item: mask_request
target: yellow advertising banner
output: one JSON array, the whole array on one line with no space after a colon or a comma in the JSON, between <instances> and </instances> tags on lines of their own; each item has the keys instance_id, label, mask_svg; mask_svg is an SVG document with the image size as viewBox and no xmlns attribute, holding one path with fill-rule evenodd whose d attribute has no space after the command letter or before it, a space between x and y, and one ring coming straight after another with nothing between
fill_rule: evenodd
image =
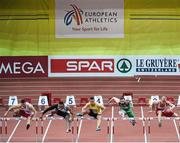
<instances>
[{"instance_id":1,"label":"yellow advertising banner","mask_svg":"<svg viewBox=\"0 0 180 143\"><path fill-rule=\"evenodd\" d=\"M56 5L54 0L7 0L1 0L0 5L0 56L31 56L48 55L180 55L180 0L155 0L151 1L143 0L124 0L124 38L56 38L55 33L55 7ZM111 1L107 1L109 3L109 7L111 10Z\"/></svg>"}]
</instances>

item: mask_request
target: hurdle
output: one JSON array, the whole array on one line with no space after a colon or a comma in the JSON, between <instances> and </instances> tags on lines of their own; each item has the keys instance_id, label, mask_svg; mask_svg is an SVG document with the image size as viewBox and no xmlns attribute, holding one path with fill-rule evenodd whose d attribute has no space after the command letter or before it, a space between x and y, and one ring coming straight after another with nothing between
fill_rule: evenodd
<instances>
[{"instance_id":1,"label":"hurdle","mask_svg":"<svg viewBox=\"0 0 180 143\"><path fill-rule=\"evenodd\" d=\"M76 132L78 135L79 129L79 121L82 120L98 120L93 117L79 117L81 118L76 118L77 124L77 128ZM107 132L106 132L108 136L110 133L110 121L111 121L110 117L102 117L101 120L107 121L107 126L106 130L107 128Z\"/></svg>"},{"instance_id":2,"label":"hurdle","mask_svg":"<svg viewBox=\"0 0 180 143\"><path fill-rule=\"evenodd\" d=\"M125 120L130 121L132 120L139 121L137 120L142 121L146 121L147 119L148 118L138 117L131 118L127 117L114 117L116 118L111 118L111 119L113 123L113 128L112 126L113 134L115 134L115 129L114 122L118 120L127 121ZM142 132L144 135L145 131L145 124L143 124L142 128Z\"/></svg>"},{"instance_id":3,"label":"hurdle","mask_svg":"<svg viewBox=\"0 0 180 143\"><path fill-rule=\"evenodd\" d=\"M112 117L114 118L108 117L102 117L102 119L100 120L106 121L107 124L105 126L106 134L110 136L110 134L114 135L115 133L115 126L114 122L119 120L122 121L129 121L133 119L134 119L137 121L147 121L146 123L146 127L145 128L145 124L143 124L142 129L143 135L145 132L147 128L147 132L150 136L151 132L151 122L152 120L156 120L159 118L157 117L137 117L133 118L121 117ZM64 120L64 118L60 117L44 117L42 118L36 117L31 119L34 121L35 121L35 130L36 136L37 138L39 134L40 135L44 134L44 121L53 120L53 121L58 120ZM12 117L8 118L0 118L0 135L7 134L5 135L9 134L8 127L8 122L11 120L18 121L23 120L27 120L26 118L18 117ZM72 138L73 136L72 141L74 141L74 135L78 134L79 130L79 121L84 120L96 120L95 118L87 117L76 117L72 123L71 130ZM177 131L180 135L180 117L161 117L162 121L165 120L171 120L176 121L178 128L177 126ZM75 129L76 126L76 131ZM111 126L112 124L112 128ZM38 143L38 140L37 141Z\"/></svg>"},{"instance_id":4,"label":"hurdle","mask_svg":"<svg viewBox=\"0 0 180 143\"><path fill-rule=\"evenodd\" d=\"M41 133L42 135L44 130L44 126L43 122L47 120L52 121L60 120L64 120L64 118L62 117L44 117L40 119L41 121ZM73 143L75 138L74 137L75 134L74 133L74 122L72 122L71 125L71 133L72 137L72 141ZM45 133L46 135L46 130ZM75 120L75 119L74 118L74 120Z\"/></svg>"},{"instance_id":5,"label":"hurdle","mask_svg":"<svg viewBox=\"0 0 180 143\"><path fill-rule=\"evenodd\" d=\"M4 122L4 126L5 134L8 134L8 121L12 120L17 121L24 120L28 120L26 118L18 117L10 117L6 118L1 118L0 121L0 133L2 131L3 134L3 124ZM32 120L36 121L36 126L35 131L37 135L38 133L38 118L32 118Z\"/></svg>"},{"instance_id":6,"label":"hurdle","mask_svg":"<svg viewBox=\"0 0 180 143\"><path fill-rule=\"evenodd\" d=\"M58 120L64 120L64 118L60 117L45 117L40 119L41 121L41 134L43 134L44 128L44 126L43 121L48 120L53 120L51 121L55 120L53 121ZM72 126L71 129L71 133L74 134L74 126Z\"/></svg>"},{"instance_id":7,"label":"hurdle","mask_svg":"<svg viewBox=\"0 0 180 143\"><path fill-rule=\"evenodd\" d=\"M21 122L19 121L26 120L27 120L27 118L19 117L3 117L1 118L0 119L0 135L3 136L5 135L6 137L9 133L8 126L8 122L11 121L18 121L18 124L16 126ZM33 121L35 121L35 131L36 137L35 135L36 139L36 142L38 142L37 138L39 134L38 129L38 125L39 127L38 122L39 118L32 118ZM7 141L8 143L9 141L11 138L11 137L15 131L14 129Z\"/></svg>"},{"instance_id":8,"label":"hurdle","mask_svg":"<svg viewBox=\"0 0 180 143\"><path fill-rule=\"evenodd\" d=\"M178 131L180 135L180 117L161 117L162 122L164 120L172 120L176 121L177 119L178 123ZM148 132L150 135L151 131L151 122L152 120L156 120L159 118L157 117L149 117L147 118L148 122Z\"/></svg>"}]
</instances>

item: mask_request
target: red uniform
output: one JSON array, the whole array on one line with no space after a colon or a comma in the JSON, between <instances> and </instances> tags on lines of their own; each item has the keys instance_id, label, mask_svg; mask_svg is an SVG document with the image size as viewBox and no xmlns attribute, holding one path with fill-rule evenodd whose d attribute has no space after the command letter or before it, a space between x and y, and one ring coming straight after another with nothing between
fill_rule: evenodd
<instances>
[{"instance_id":1,"label":"red uniform","mask_svg":"<svg viewBox=\"0 0 180 143\"><path fill-rule=\"evenodd\" d=\"M169 104L167 103L158 102L157 106L156 107L156 115L158 115L158 111L162 111L162 116L168 117L172 117L174 114L174 112L173 111L169 109Z\"/></svg>"},{"instance_id":2,"label":"red uniform","mask_svg":"<svg viewBox=\"0 0 180 143\"><path fill-rule=\"evenodd\" d=\"M29 117L33 117L33 113L32 112L28 112L24 110L20 110L19 113L19 115L27 118Z\"/></svg>"},{"instance_id":3,"label":"red uniform","mask_svg":"<svg viewBox=\"0 0 180 143\"><path fill-rule=\"evenodd\" d=\"M19 111L18 115L21 116L28 118L29 117L33 117L34 113L29 109L29 103L25 103L25 107L22 107Z\"/></svg>"}]
</instances>

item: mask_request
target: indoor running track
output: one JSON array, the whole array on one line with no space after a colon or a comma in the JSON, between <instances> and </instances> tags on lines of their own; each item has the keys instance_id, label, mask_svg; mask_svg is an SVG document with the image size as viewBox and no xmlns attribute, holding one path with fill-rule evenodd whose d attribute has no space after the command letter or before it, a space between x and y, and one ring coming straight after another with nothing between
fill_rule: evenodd
<instances>
[{"instance_id":1,"label":"indoor running track","mask_svg":"<svg viewBox=\"0 0 180 143\"><path fill-rule=\"evenodd\" d=\"M36 134L36 121L33 121L29 130L26 130L25 125L25 121L21 120L17 121L11 120L8 123L8 131L6 136L4 133L4 127L2 132L0 142L180 142L180 139L178 131L179 125L178 121L170 120L164 120L161 128L158 127L157 120L151 120L150 133L148 131L148 121L138 120L136 125L132 126L129 121L125 120L120 120L110 121L110 129L109 133L107 132L108 122L109 121L103 120L101 125L102 131L95 131L96 127L96 120L86 120L74 121L74 133L66 133L66 125L64 120L47 120L43 122L43 134L41 134L41 129L40 127L41 123L39 120L38 123L39 123L38 134ZM149 113L147 107L134 107L134 111L137 117L154 117L154 113ZM118 107L107 107L103 115L105 117L109 117L111 118L118 117ZM145 124L145 131L143 134L143 124ZM79 129L77 132L77 123ZM113 123L114 125L114 133L113 130ZM81 109L77 109L78 112Z\"/></svg>"}]
</instances>

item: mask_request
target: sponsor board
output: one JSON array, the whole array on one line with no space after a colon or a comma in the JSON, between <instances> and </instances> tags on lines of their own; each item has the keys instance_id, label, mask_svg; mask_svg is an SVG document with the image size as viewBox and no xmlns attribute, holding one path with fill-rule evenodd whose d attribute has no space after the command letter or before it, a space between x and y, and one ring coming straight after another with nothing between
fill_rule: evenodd
<instances>
[{"instance_id":1,"label":"sponsor board","mask_svg":"<svg viewBox=\"0 0 180 143\"><path fill-rule=\"evenodd\" d=\"M117 56L47 56L41 56L37 57L33 56L27 56L5 57L0 57L0 78L7 78L30 77L121 77L125 76L146 75L180 75L180 57L176 56L124 56L121 55Z\"/></svg>"},{"instance_id":2,"label":"sponsor board","mask_svg":"<svg viewBox=\"0 0 180 143\"><path fill-rule=\"evenodd\" d=\"M180 57L172 56L143 56L139 57L136 57L135 74L136 75L180 75L179 69Z\"/></svg>"},{"instance_id":3,"label":"sponsor board","mask_svg":"<svg viewBox=\"0 0 180 143\"><path fill-rule=\"evenodd\" d=\"M53 56L49 57L49 77L82 77L95 76L99 77L106 76L118 77L123 76L147 75L180 75L180 57L176 56L123 56L118 56L66 56Z\"/></svg>"},{"instance_id":4,"label":"sponsor board","mask_svg":"<svg viewBox=\"0 0 180 143\"><path fill-rule=\"evenodd\" d=\"M114 72L114 59L52 59L51 62L51 72L56 73L89 73L93 72L96 73L100 72L105 73L109 73Z\"/></svg>"},{"instance_id":5,"label":"sponsor board","mask_svg":"<svg viewBox=\"0 0 180 143\"><path fill-rule=\"evenodd\" d=\"M67 76L76 77L81 77L96 76L100 77L105 76L133 76L133 67L132 69L133 63L133 59L131 62L131 59L127 56L128 57L114 56L65 56L67 57L59 56L49 56L49 77L58 77L56 76L63 77L69 77Z\"/></svg>"},{"instance_id":6,"label":"sponsor board","mask_svg":"<svg viewBox=\"0 0 180 143\"><path fill-rule=\"evenodd\" d=\"M55 16L55 24L56 38L116 38L124 38L124 0L111 0L111 2L108 0L57 0L55 2L56 7Z\"/></svg>"},{"instance_id":7,"label":"sponsor board","mask_svg":"<svg viewBox=\"0 0 180 143\"><path fill-rule=\"evenodd\" d=\"M8 57L10 56L6 56L4 57L0 57L0 78L10 78L27 77L47 77L48 75L48 57L46 56L14 56Z\"/></svg>"}]
</instances>

